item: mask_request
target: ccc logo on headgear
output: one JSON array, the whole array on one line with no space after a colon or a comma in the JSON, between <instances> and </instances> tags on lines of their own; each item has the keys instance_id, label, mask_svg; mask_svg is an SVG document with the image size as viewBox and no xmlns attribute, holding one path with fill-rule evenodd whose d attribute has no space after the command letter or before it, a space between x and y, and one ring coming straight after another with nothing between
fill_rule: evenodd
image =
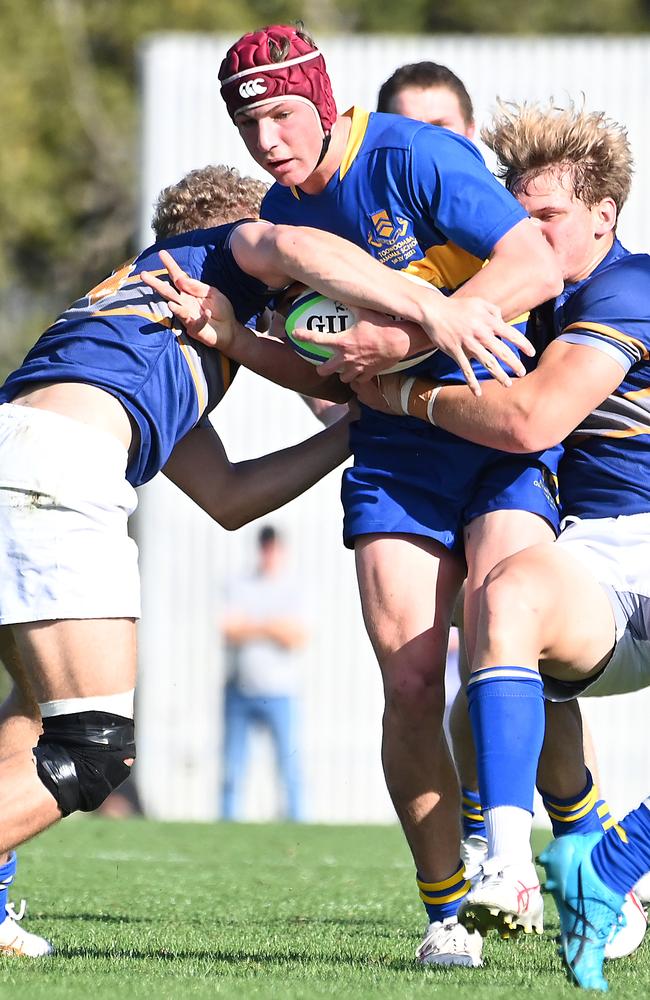
<instances>
[{"instance_id":1,"label":"ccc logo on headgear","mask_svg":"<svg viewBox=\"0 0 650 1000\"><path fill-rule=\"evenodd\" d=\"M240 85L239 92L242 98L248 98L265 93L268 89L262 78L254 78L254 79L246 81Z\"/></svg>"}]
</instances>

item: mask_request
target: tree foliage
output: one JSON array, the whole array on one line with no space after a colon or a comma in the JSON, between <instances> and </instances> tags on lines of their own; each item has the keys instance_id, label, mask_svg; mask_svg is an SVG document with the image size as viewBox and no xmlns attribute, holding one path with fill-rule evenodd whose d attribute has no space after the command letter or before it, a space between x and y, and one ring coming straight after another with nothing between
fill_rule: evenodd
<instances>
[{"instance_id":1,"label":"tree foliage","mask_svg":"<svg viewBox=\"0 0 650 1000\"><path fill-rule=\"evenodd\" d=\"M398 4L379 4L374 0L64 0L62 0L3 0L0 16L0 119L4 135L0 151L0 225L4 238L0 248L0 367L6 368L17 361L25 345L61 306L87 289L133 250L137 189L137 46L146 35L167 30L203 32L242 31L262 24L301 18L317 34L345 31L421 33L428 32L520 33L633 32L650 28L650 0L576 0L570 5L561 0L492 0L436 0L403 0Z\"/></svg>"}]
</instances>

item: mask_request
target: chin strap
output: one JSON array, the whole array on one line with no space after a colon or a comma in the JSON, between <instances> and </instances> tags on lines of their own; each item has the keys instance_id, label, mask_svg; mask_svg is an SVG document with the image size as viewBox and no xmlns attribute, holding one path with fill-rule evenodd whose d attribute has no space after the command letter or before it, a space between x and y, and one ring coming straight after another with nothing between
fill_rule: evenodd
<instances>
[{"instance_id":1,"label":"chin strap","mask_svg":"<svg viewBox=\"0 0 650 1000\"><path fill-rule=\"evenodd\" d=\"M318 167L324 158L329 148L331 140L331 132L329 132L324 137L320 155L317 162L315 169Z\"/></svg>"}]
</instances>

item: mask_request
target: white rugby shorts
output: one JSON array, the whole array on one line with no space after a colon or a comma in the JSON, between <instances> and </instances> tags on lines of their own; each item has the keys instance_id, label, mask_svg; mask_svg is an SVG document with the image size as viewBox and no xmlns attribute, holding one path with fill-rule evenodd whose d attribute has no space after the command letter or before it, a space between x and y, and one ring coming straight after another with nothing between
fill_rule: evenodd
<instances>
[{"instance_id":1,"label":"white rugby shorts","mask_svg":"<svg viewBox=\"0 0 650 1000\"><path fill-rule=\"evenodd\" d=\"M552 701L563 701L578 697L598 697L635 691L650 685L650 512L633 515L595 519L567 519L555 544L560 545L586 568L603 587L610 601L615 620L616 636L613 653L605 668L595 677L575 682L563 682L544 676L545 696Z\"/></svg>"},{"instance_id":2,"label":"white rugby shorts","mask_svg":"<svg viewBox=\"0 0 650 1000\"><path fill-rule=\"evenodd\" d=\"M140 617L140 592L137 545L127 534L127 519L137 506L137 494L125 478L128 454L120 441L111 434L54 412L18 405L0 404L0 624L60 619Z\"/></svg>"}]
</instances>

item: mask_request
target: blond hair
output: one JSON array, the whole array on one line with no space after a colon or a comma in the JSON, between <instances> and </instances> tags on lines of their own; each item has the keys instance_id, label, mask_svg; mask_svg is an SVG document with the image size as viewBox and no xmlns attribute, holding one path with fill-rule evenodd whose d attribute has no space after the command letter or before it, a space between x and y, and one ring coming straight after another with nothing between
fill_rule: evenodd
<instances>
[{"instance_id":1,"label":"blond hair","mask_svg":"<svg viewBox=\"0 0 650 1000\"><path fill-rule=\"evenodd\" d=\"M163 189L156 200L152 222L152 227L158 240L177 235L199 228L207 228L246 218L258 218L261 201L269 187L266 183L239 174L237 169L219 165L211 165L190 172L177 183Z\"/></svg>"},{"instance_id":2,"label":"blond hair","mask_svg":"<svg viewBox=\"0 0 650 1000\"><path fill-rule=\"evenodd\" d=\"M612 197L619 213L629 194L633 169L633 161L626 128L607 118L603 112L588 112L570 102L566 108L556 107L552 99L546 106L525 102L520 105L500 100L491 126L481 129L481 138L495 153L499 162L498 175L504 179L506 187L515 194L524 190L534 178L550 169L569 176L575 197L591 207L606 197Z\"/></svg>"}]
</instances>

